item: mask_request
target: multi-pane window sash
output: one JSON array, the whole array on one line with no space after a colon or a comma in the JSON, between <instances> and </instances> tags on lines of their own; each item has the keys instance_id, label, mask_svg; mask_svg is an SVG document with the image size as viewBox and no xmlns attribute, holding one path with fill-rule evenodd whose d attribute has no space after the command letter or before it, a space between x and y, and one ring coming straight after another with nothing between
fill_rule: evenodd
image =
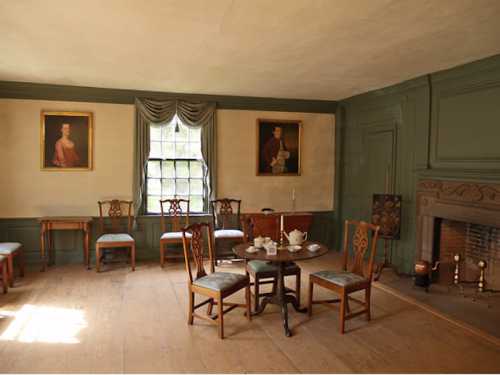
<instances>
[{"instance_id":1,"label":"multi-pane window sash","mask_svg":"<svg viewBox=\"0 0 500 375\"><path fill-rule=\"evenodd\" d=\"M201 147L199 130L189 128L179 123L179 132L175 131L175 120L166 126L152 125L151 130L151 150L147 168L147 182L146 186L147 194L146 207L148 213L160 213L160 199L182 198L190 200L190 211L195 212L203 212L206 205L205 201L203 181L203 162L201 158Z\"/></svg>"}]
</instances>

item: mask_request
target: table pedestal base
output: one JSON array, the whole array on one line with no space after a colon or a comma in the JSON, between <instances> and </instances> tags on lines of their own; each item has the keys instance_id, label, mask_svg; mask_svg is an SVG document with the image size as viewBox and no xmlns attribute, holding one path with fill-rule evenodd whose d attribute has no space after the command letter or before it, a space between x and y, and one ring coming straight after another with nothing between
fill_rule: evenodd
<instances>
[{"instance_id":1,"label":"table pedestal base","mask_svg":"<svg viewBox=\"0 0 500 375\"><path fill-rule=\"evenodd\" d=\"M285 273L285 262L276 262L275 264L277 268L277 284L276 293L273 295L264 297L258 310L251 315L257 315L263 312L267 304L274 304L280 306L285 334L289 338L292 334L288 324L288 304L291 304L297 312L303 313L307 313L307 308L301 308L295 296L289 294L291 291L285 287L284 279Z\"/></svg>"}]
</instances>

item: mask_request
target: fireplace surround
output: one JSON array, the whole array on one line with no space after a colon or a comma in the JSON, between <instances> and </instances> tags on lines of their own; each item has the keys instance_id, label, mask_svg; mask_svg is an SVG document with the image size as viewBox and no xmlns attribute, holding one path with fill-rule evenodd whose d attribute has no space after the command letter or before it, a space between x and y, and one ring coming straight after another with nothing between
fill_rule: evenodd
<instances>
[{"instance_id":1,"label":"fireplace surround","mask_svg":"<svg viewBox=\"0 0 500 375\"><path fill-rule=\"evenodd\" d=\"M486 277L490 287L500 290L500 183L478 183L429 179L419 180L417 187L417 258L433 263L440 260L440 267L438 277L435 281L446 284L451 284L453 280L453 254L460 254L464 260L460 275L461 279L476 280L479 273L477 265L478 260L482 259L487 262Z\"/></svg>"}]
</instances>

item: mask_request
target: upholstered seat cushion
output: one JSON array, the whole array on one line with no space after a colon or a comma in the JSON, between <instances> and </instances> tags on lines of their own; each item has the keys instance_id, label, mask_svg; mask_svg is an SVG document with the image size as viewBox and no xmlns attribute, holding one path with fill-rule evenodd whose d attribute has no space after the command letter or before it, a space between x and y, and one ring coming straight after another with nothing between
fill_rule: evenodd
<instances>
[{"instance_id":1,"label":"upholstered seat cushion","mask_svg":"<svg viewBox=\"0 0 500 375\"><path fill-rule=\"evenodd\" d=\"M182 232L167 232L162 234L161 239L177 239L181 240L182 238ZM189 238L193 237L192 236L192 234L190 233L186 233L186 237Z\"/></svg>"},{"instance_id":2,"label":"upholstered seat cushion","mask_svg":"<svg viewBox=\"0 0 500 375\"><path fill-rule=\"evenodd\" d=\"M14 252L22 247L22 244L15 242L3 242L5 243L0 243L0 254L6 255L10 254Z\"/></svg>"},{"instance_id":3,"label":"upholstered seat cushion","mask_svg":"<svg viewBox=\"0 0 500 375\"><path fill-rule=\"evenodd\" d=\"M129 234L123 233L118 233L114 234L106 234L102 235L97 239L97 243L121 242L134 242L134 239Z\"/></svg>"},{"instance_id":4,"label":"upholstered seat cushion","mask_svg":"<svg viewBox=\"0 0 500 375\"><path fill-rule=\"evenodd\" d=\"M255 273L266 272L277 272L277 266L267 261L257 260L253 260L248 262L247 266L249 270L249 271L253 271ZM285 267L285 273L294 271L299 270L299 268L294 262L287 264Z\"/></svg>"},{"instance_id":5,"label":"upholstered seat cushion","mask_svg":"<svg viewBox=\"0 0 500 375\"><path fill-rule=\"evenodd\" d=\"M345 271L339 271L341 272L333 271L321 271L311 274L317 277L331 282L335 284L343 287L356 284L362 282L367 281L366 278L354 273Z\"/></svg>"},{"instance_id":6,"label":"upholstered seat cushion","mask_svg":"<svg viewBox=\"0 0 500 375\"><path fill-rule=\"evenodd\" d=\"M217 291L223 291L232 287L238 284L243 283L249 280L247 275L225 272L215 272L208 275L199 278L193 282L193 285L206 288Z\"/></svg>"},{"instance_id":7,"label":"upholstered seat cushion","mask_svg":"<svg viewBox=\"0 0 500 375\"><path fill-rule=\"evenodd\" d=\"M241 238L245 237L243 231L234 229L221 229L219 230L215 230L214 232L214 236L216 239L219 238Z\"/></svg>"}]
</instances>

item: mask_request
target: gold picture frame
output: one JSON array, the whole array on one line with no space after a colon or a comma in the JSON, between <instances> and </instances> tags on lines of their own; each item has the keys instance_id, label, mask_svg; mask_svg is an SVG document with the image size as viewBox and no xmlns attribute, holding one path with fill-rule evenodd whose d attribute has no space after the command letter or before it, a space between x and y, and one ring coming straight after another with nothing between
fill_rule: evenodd
<instances>
[{"instance_id":1,"label":"gold picture frame","mask_svg":"<svg viewBox=\"0 0 500 375\"><path fill-rule=\"evenodd\" d=\"M256 176L301 176L301 149L302 127L302 121L297 120L257 119L256 127L257 131L257 141Z\"/></svg>"},{"instance_id":2,"label":"gold picture frame","mask_svg":"<svg viewBox=\"0 0 500 375\"><path fill-rule=\"evenodd\" d=\"M93 169L93 112L46 111L41 111L40 122L40 167L42 171L89 171Z\"/></svg>"}]
</instances>

